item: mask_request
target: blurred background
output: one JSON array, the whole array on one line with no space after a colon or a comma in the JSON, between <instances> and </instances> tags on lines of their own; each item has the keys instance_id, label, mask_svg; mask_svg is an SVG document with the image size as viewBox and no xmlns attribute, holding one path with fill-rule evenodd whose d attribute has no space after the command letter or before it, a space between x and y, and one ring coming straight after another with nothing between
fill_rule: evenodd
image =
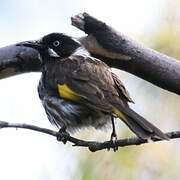
<instances>
[{"instance_id":1,"label":"blurred background","mask_svg":"<svg viewBox=\"0 0 180 180\"><path fill-rule=\"evenodd\" d=\"M66 180L112 180L116 179L141 180L151 180L153 179L164 180L168 179L179 180L180 158L179 152L180 144L180 140L173 140L169 142L164 142L152 143L144 145L120 148L117 153L104 151L93 153L84 148L72 147L70 143L66 145L57 142L53 137L28 130L2 129L0 132L0 179L5 180L17 179L20 180L57 180L61 179ZM113 0L109 1L95 0L31 0L27 1L19 0L1 0L0 5L0 47L26 40L37 39L51 32L63 32L75 36L83 36L83 33L71 25L70 17L78 13L85 11L114 27L115 29L124 33L147 46L176 58L180 58L180 10L180 1L176 0L172 1L168 0L153 0L149 1L139 0L134 1L130 0ZM37 94L37 85L40 77L40 73L30 73L6 79L0 81L0 120L12 122L27 123L49 128L55 129L48 121ZM137 103L131 107L162 129L164 131L180 130L180 113L179 109L180 103L180 97L172 93L163 90L130 74L119 70L114 70L121 78L130 93L132 98ZM91 129L86 129L73 135L82 139L102 141L109 140L111 129L104 132ZM118 137L123 138L128 137L133 135L124 124L117 120L118 132Z\"/></svg>"}]
</instances>

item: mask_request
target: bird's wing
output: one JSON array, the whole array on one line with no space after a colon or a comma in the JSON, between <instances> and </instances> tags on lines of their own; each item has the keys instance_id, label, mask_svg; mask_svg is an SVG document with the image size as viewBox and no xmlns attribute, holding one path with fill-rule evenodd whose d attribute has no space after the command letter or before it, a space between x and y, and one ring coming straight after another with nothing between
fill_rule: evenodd
<instances>
[{"instance_id":1,"label":"bird's wing","mask_svg":"<svg viewBox=\"0 0 180 180\"><path fill-rule=\"evenodd\" d=\"M65 75L64 82L58 83L58 91L60 96L69 100L81 103L87 103L85 104L104 111L111 112L114 104L123 105L127 105L127 102L131 100L120 80L112 73L110 68L106 64L99 60L91 57L77 56L73 56L63 61L63 66L61 69L61 73Z\"/></svg>"},{"instance_id":2,"label":"bird's wing","mask_svg":"<svg viewBox=\"0 0 180 180\"><path fill-rule=\"evenodd\" d=\"M130 96L129 93L125 87L122 82L116 74L112 72L112 74L114 81L116 85L116 87L118 91L120 97L124 98L129 102L135 103L134 102Z\"/></svg>"},{"instance_id":3,"label":"bird's wing","mask_svg":"<svg viewBox=\"0 0 180 180\"><path fill-rule=\"evenodd\" d=\"M65 76L64 83L58 84L58 91L61 96L72 101L84 104L95 109L96 110L100 110L111 113L115 115L125 122L128 126L136 135L142 139L147 139L153 137L158 137L162 139L168 139L167 135L160 130L135 112L129 108L127 102L131 100L127 92L118 77L112 73L110 68L102 62L96 59L89 57L85 57L79 56L72 59L66 59L61 70Z\"/></svg>"}]
</instances>

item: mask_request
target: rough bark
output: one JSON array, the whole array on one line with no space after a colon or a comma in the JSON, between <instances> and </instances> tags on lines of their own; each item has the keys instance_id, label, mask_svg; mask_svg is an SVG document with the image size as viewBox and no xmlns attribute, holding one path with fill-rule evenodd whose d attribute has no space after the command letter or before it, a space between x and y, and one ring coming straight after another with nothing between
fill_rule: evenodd
<instances>
[{"instance_id":1,"label":"rough bark","mask_svg":"<svg viewBox=\"0 0 180 180\"><path fill-rule=\"evenodd\" d=\"M180 62L173 58L165 55L149 48L147 48L125 36L124 34L118 33L113 29L104 23L87 14L88 13L85 13L72 17L72 24L78 28L79 28L89 35L85 37L79 39L93 55L99 58L104 61L112 67L121 69L133 74L162 88L180 95ZM12 45L0 49L0 79L14 75L29 72L35 72L40 71L40 61L38 57L38 53L34 50L30 48L23 47L19 47Z\"/></svg>"},{"instance_id":2,"label":"rough bark","mask_svg":"<svg viewBox=\"0 0 180 180\"><path fill-rule=\"evenodd\" d=\"M180 95L180 62L172 57L169 57L152 49L144 47L142 44L138 43L126 36L121 33L115 31L114 29L86 13L83 13L72 17L72 24L78 28L84 31L88 35L83 42L89 51L95 56L106 62L106 63L112 67L124 70L137 76L158 86L162 88Z\"/></svg>"},{"instance_id":3,"label":"rough bark","mask_svg":"<svg viewBox=\"0 0 180 180\"><path fill-rule=\"evenodd\" d=\"M6 78L11 76L29 72L36 72L40 71L40 61L38 57L38 52L35 50L31 48L21 47L15 46L17 45L12 45L1 48L0 49L0 79Z\"/></svg>"}]
</instances>

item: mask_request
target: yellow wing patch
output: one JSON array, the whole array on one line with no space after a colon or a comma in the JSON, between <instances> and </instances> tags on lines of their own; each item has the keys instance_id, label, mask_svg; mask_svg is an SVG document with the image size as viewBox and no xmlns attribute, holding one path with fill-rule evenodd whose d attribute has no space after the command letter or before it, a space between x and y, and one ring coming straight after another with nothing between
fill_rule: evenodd
<instances>
[{"instance_id":1,"label":"yellow wing patch","mask_svg":"<svg viewBox=\"0 0 180 180\"><path fill-rule=\"evenodd\" d=\"M81 97L67 86L67 84L63 84L63 85L58 84L58 91L61 97L69 100L76 101L80 100L81 98Z\"/></svg>"},{"instance_id":2,"label":"yellow wing patch","mask_svg":"<svg viewBox=\"0 0 180 180\"><path fill-rule=\"evenodd\" d=\"M118 108L113 107L113 114L114 114L119 118L124 121L128 120L127 119L124 114L117 109Z\"/></svg>"}]
</instances>

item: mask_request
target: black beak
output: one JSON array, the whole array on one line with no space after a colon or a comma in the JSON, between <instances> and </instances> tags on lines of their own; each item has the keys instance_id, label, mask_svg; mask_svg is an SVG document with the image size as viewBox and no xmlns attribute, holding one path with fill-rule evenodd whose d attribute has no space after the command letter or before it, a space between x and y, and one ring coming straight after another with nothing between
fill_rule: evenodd
<instances>
[{"instance_id":1,"label":"black beak","mask_svg":"<svg viewBox=\"0 0 180 180\"><path fill-rule=\"evenodd\" d=\"M35 49L39 51L43 49L44 46L42 45L41 41L26 41L16 44L16 46L21 46L30 47Z\"/></svg>"}]
</instances>

